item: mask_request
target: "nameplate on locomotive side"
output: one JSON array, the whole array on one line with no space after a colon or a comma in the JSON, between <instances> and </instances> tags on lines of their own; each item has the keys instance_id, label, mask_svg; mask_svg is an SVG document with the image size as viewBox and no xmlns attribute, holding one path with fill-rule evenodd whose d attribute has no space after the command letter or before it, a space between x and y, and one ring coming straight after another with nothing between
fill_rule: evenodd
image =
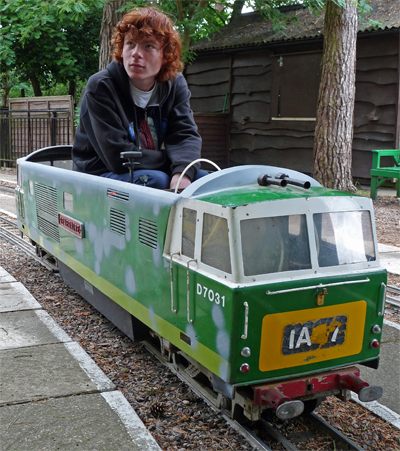
<instances>
[{"instance_id":1,"label":"nameplate on locomotive side","mask_svg":"<svg viewBox=\"0 0 400 451\"><path fill-rule=\"evenodd\" d=\"M84 225L83 223L72 218L66 215L59 213L58 216L58 222L61 227L66 230L70 232L76 236L80 238L84 238Z\"/></svg>"},{"instance_id":2,"label":"nameplate on locomotive side","mask_svg":"<svg viewBox=\"0 0 400 451\"><path fill-rule=\"evenodd\" d=\"M329 348L335 346L339 346L343 344L345 340L345 334L347 323L347 317L344 315L337 315L339 316L319 319L316 321L310 321L288 325L284 329L283 335L282 350L282 355L288 355L297 353L313 351L319 349Z\"/></svg>"}]
</instances>

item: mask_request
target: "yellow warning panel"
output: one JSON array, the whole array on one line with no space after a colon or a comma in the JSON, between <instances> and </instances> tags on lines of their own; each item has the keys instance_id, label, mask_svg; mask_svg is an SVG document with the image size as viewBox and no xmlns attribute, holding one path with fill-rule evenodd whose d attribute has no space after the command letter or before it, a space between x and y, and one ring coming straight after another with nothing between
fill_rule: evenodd
<instances>
[{"instance_id":1,"label":"yellow warning panel","mask_svg":"<svg viewBox=\"0 0 400 451\"><path fill-rule=\"evenodd\" d=\"M367 303L363 300L356 302L297 311L279 313L265 316L262 323L262 328L259 366L261 371L268 371L320 362L357 354L362 350Z\"/></svg>"}]
</instances>

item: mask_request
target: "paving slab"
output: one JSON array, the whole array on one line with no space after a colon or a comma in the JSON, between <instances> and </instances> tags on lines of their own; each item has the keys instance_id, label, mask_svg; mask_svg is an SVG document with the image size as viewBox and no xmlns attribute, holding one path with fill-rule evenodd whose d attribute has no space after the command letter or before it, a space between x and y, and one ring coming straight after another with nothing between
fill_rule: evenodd
<instances>
[{"instance_id":1,"label":"paving slab","mask_svg":"<svg viewBox=\"0 0 400 451\"><path fill-rule=\"evenodd\" d=\"M45 310L27 310L16 312L6 312L0 313L0 350L34 346L71 341L71 339L50 316Z\"/></svg>"},{"instance_id":2,"label":"paving slab","mask_svg":"<svg viewBox=\"0 0 400 451\"><path fill-rule=\"evenodd\" d=\"M95 364L77 343L68 343L4 350L0 352L0 405L8 404L21 403L55 397L60 397L92 392L112 390L116 387ZM70 351L86 354L86 363L82 357L80 362ZM75 350L71 349L75 346Z\"/></svg>"},{"instance_id":3,"label":"paving slab","mask_svg":"<svg viewBox=\"0 0 400 451\"><path fill-rule=\"evenodd\" d=\"M383 266L389 273L393 274L400 275L400 254L398 253L386 253L380 255L380 260L381 266Z\"/></svg>"},{"instance_id":4,"label":"paving slab","mask_svg":"<svg viewBox=\"0 0 400 451\"><path fill-rule=\"evenodd\" d=\"M388 272L393 274L400 275L400 248L395 246L379 244L378 247L381 267L382 265Z\"/></svg>"},{"instance_id":5,"label":"paving slab","mask_svg":"<svg viewBox=\"0 0 400 451\"><path fill-rule=\"evenodd\" d=\"M383 394L378 402L389 408L394 412L400 415L400 325L385 320L382 333L382 337L380 351L380 364L377 370L365 367L360 365L361 379L365 380L371 385L378 385L384 388ZM368 407L369 402L364 405Z\"/></svg>"},{"instance_id":6,"label":"paving slab","mask_svg":"<svg viewBox=\"0 0 400 451\"><path fill-rule=\"evenodd\" d=\"M20 282L16 282L14 278L14 281L3 281L0 285L0 312L8 312L22 310L41 309L42 307L25 287ZM1 272L0 275L1 278Z\"/></svg>"},{"instance_id":7,"label":"paving slab","mask_svg":"<svg viewBox=\"0 0 400 451\"><path fill-rule=\"evenodd\" d=\"M2 427L0 433L1 451L30 451L34 450L49 451L60 449L67 451L77 450L116 451L160 451L158 444L145 428L132 408L119 391L102 394L90 394L65 398L53 399L27 404L7 406L0 409L0 423Z\"/></svg>"},{"instance_id":8,"label":"paving slab","mask_svg":"<svg viewBox=\"0 0 400 451\"><path fill-rule=\"evenodd\" d=\"M92 451L140 451L162 451L157 443L122 394L82 348L68 336L22 285L0 267L0 451L52 451L56 449Z\"/></svg>"},{"instance_id":9,"label":"paving slab","mask_svg":"<svg viewBox=\"0 0 400 451\"><path fill-rule=\"evenodd\" d=\"M0 284L5 283L16 282L15 278L8 273L4 268L0 267Z\"/></svg>"}]
</instances>

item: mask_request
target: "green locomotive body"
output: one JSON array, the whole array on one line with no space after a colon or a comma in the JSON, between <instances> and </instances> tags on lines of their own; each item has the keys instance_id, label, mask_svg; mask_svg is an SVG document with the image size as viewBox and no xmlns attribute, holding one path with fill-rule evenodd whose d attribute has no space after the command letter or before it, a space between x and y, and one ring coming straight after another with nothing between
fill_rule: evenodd
<instances>
[{"instance_id":1,"label":"green locomotive body","mask_svg":"<svg viewBox=\"0 0 400 451\"><path fill-rule=\"evenodd\" d=\"M343 395L348 389L357 392L363 400L376 399L381 392L380 387L370 387L360 379L355 364L378 365L387 273L379 264L372 203L370 199L325 189L308 177L285 169L262 166L237 167L216 172L192 184L180 194L161 191L72 171L68 148L46 148L18 161L17 203L19 227L37 246L41 255L53 255L63 278L129 336L138 340L147 334L159 341L161 353L180 371L202 376L202 385L214 393L216 405L231 406L233 416L238 409L254 421L267 408L274 407L281 419L297 415L304 405L329 394ZM281 187L282 173L298 182ZM263 187L257 180L265 174Z\"/></svg>"}]
</instances>

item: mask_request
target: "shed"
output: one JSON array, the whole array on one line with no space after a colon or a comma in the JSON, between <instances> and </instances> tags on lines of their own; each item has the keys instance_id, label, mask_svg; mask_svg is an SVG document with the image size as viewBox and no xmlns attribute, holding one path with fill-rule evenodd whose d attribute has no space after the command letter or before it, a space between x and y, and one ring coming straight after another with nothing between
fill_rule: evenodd
<instances>
[{"instance_id":1,"label":"shed","mask_svg":"<svg viewBox=\"0 0 400 451\"><path fill-rule=\"evenodd\" d=\"M200 40L190 48L197 54L193 63L187 66L185 74L192 95L191 104L196 117L201 117L204 129L204 117L225 119L228 127L225 165L260 164L283 166L309 174L313 168L313 147L318 93L321 73L320 68L323 47L324 11L316 16L300 5L283 9L284 14L296 18L280 32L274 32L272 23L267 21L256 12L241 15L208 39ZM364 183L369 180L372 161L372 149L400 148L400 0L371 0L372 12L368 15L360 18L357 45L356 89L353 150L353 178ZM205 140L203 151L211 160L213 156L212 142Z\"/></svg>"}]
</instances>

